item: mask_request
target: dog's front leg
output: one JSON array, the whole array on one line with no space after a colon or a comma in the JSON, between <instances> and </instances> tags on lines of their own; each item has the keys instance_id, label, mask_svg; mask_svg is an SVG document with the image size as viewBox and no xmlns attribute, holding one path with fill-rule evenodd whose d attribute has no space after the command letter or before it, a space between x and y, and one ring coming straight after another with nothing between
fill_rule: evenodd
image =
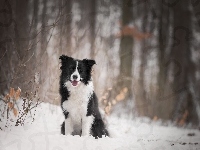
<instances>
[{"instance_id":1,"label":"dog's front leg","mask_svg":"<svg viewBox=\"0 0 200 150\"><path fill-rule=\"evenodd\" d=\"M91 116L87 116L83 117L82 122L82 136L89 136L90 134L91 127L94 120L94 118L91 114Z\"/></svg>"},{"instance_id":2,"label":"dog's front leg","mask_svg":"<svg viewBox=\"0 0 200 150\"><path fill-rule=\"evenodd\" d=\"M65 135L71 135L73 131L73 126L72 121L70 117L69 116L66 120L65 118Z\"/></svg>"}]
</instances>

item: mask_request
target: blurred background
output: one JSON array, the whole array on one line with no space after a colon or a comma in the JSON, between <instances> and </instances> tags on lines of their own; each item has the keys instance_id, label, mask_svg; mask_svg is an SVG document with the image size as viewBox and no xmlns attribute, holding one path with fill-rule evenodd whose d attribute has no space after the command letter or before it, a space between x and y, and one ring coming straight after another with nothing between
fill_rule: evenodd
<instances>
[{"instance_id":1,"label":"blurred background","mask_svg":"<svg viewBox=\"0 0 200 150\"><path fill-rule=\"evenodd\" d=\"M153 120L170 120L179 126L191 124L193 126L199 126L200 122L200 1L190 0L183 1L177 0L86 0L22 0L18 1L2 0L0 2L0 94L2 98L0 100L4 100L4 96L9 92L11 87L15 89L20 88L22 96L37 101L41 101L57 105L60 105L59 87L60 63L59 56L63 54L80 59L95 59L97 64L94 67L93 75L95 90L99 98L99 103L101 107L107 115L128 116L134 119L134 117L147 117Z\"/></svg>"}]
</instances>

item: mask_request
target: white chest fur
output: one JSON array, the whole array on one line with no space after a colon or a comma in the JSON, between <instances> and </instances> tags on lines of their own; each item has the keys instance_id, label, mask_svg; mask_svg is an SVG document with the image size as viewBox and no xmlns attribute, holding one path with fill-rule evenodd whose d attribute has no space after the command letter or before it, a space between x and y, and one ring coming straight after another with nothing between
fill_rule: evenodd
<instances>
[{"instance_id":1,"label":"white chest fur","mask_svg":"<svg viewBox=\"0 0 200 150\"><path fill-rule=\"evenodd\" d=\"M71 81L70 83L69 81L65 83L65 85L68 89L70 93L68 100L64 101L63 104L62 103L64 109L69 112L69 114L68 118L70 119L70 123L69 123L72 129L70 130L81 130L82 128L82 124L83 120L85 120L87 112L87 106L92 93L93 93L93 83L91 82L90 81L88 85L86 85L81 82L80 82L78 86L75 87L71 85Z\"/></svg>"}]
</instances>

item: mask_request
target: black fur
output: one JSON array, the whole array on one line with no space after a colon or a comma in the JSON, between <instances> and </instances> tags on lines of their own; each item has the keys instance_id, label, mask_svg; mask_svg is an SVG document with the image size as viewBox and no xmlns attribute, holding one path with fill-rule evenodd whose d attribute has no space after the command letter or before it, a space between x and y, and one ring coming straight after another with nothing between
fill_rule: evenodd
<instances>
[{"instance_id":1,"label":"black fur","mask_svg":"<svg viewBox=\"0 0 200 150\"><path fill-rule=\"evenodd\" d=\"M61 59L61 68L60 66L61 71L60 80L60 87L59 91L61 96L61 107L66 120L69 114L69 112L68 111L63 109L62 104L65 101L70 97L70 93L67 88L64 85L65 82L70 79L71 74L73 73L76 67L76 61L78 61L78 71L82 79L81 82L82 82L86 85L89 83L87 82L91 80L91 70L93 65L97 63L93 60L84 59L82 60L76 60L70 57L63 55L58 59ZM109 136L108 132L106 129L100 113L99 111L98 104L98 100L96 95L93 91L93 93L89 100L87 108L87 112L86 116L90 116L93 115L94 117L94 121L91 128L91 135L95 137L96 138L100 137L101 139L102 135ZM65 135L65 122L63 122L61 126L61 134ZM74 133L76 132L75 130Z\"/></svg>"},{"instance_id":2,"label":"black fur","mask_svg":"<svg viewBox=\"0 0 200 150\"><path fill-rule=\"evenodd\" d=\"M108 136L108 131L106 129L100 113L98 107L98 101L97 97L95 93L94 92L90 98L88 105L87 116L93 115L95 119L94 120L93 124L92 125L91 132L92 130L92 135L96 138L100 137L101 139L102 135Z\"/></svg>"},{"instance_id":3,"label":"black fur","mask_svg":"<svg viewBox=\"0 0 200 150\"><path fill-rule=\"evenodd\" d=\"M61 126L61 134L65 135L65 122L63 122Z\"/></svg>"}]
</instances>

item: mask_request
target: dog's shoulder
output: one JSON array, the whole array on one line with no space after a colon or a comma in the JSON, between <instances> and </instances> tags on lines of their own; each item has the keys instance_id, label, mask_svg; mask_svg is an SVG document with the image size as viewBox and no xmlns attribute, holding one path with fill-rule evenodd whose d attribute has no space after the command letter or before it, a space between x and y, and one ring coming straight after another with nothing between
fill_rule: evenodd
<instances>
[{"instance_id":1,"label":"dog's shoulder","mask_svg":"<svg viewBox=\"0 0 200 150\"><path fill-rule=\"evenodd\" d=\"M98 99L94 91L93 92L89 99L87 111L87 116L93 115L93 116L97 118L101 118L101 115L99 111L98 104Z\"/></svg>"}]
</instances>

